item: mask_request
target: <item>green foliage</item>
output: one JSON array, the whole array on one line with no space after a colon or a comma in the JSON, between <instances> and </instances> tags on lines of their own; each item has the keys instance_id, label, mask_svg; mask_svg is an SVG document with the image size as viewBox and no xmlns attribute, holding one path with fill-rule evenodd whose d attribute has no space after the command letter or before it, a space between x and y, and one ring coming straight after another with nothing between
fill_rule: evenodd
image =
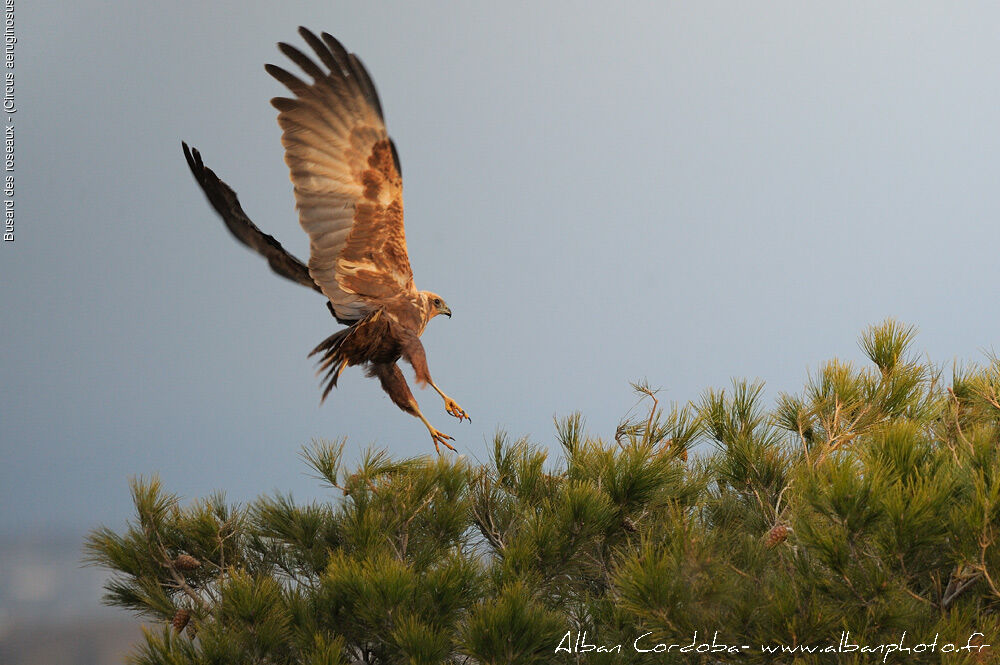
<instances>
[{"instance_id":1,"label":"green foliage","mask_svg":"<svg viewBox=\"0 0 1000 665\"><path fill-rule=\"evenodd\" d=\"M477 466L451 456L394 460L382 451L368 451L354 471L342 464L343 444L315 443L302 456L332 495L330 500L302 506L284 495L264 496L247 506L231 506L219 495L184 506L154 478L131 483L137 518L122 531L96 529L87 540L88 561L111 569L105 602L140 613L155 625L131 659L141 664L304 663L717 663L880 663L876 655L766 654L761 646L834 646L848 630L853 642L870 645L933 640L964 646L973 632L985 633L976 643L1000 642L1000 359L991 356L985 366L955 366L951 378L911 352L915 330L890 320L864 331L860 344L872 367L831 360L810 377L801 395L781 394L769 409L761 382L735 381L731 388L707 390L697 402L662 408L648 384L633 385L649 411L625 418L610 440L589 436L579 414L556 421L557 460L540 446L497 433L488 461ZM753 647L740 655L636 651L637 638L646 646L710 642L716 631L720 642ZM982 652L906 654L888 662L998 663L994 648ZM699 443L705 454L688 456Z\"/></svg>"}]
</instances>

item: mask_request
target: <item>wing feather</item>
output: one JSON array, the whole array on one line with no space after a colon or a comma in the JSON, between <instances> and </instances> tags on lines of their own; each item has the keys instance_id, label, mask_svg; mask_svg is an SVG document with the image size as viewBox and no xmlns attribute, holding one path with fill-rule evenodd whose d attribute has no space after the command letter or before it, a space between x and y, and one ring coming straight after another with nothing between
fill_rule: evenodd
<instances>
[{"instance_id":1,"label":"wing feather","mask_svg":"<svg viewBox=\"0 0 1000 665\"><path fill-rule=\"evenodd\" d=\"M406 249L402 197L402 183L397 152L386 131L381 105L374 86L361 61L326 32L319 37L302 27L298 31L321 64L291 44L279 43L279 49L313 81L309 82L280 67L267 64L266 71L288 89L295 97L276 97L270 102L279 111L278 118L301 225L310 237L309 274L330 301L338 320L356 320L395 299L412 297L416 292Z\"/></svg>"},{"instance_id":2,"label":"wing feather","mask_svg":"<svg viewBox=\"0 0 1000 665\"><path fill-rule=\"evenodd\" d=\"M183 151L190 170L212 206L222 218L230 232L243 244L257 252L266 259L274 272L290 280L317 291L321 291L303 263L287 252L275 238L262 232L246 215L240 204L236 193L209 168L203 162L199 151L182 142Z\"/></svg>"}]
</instances>

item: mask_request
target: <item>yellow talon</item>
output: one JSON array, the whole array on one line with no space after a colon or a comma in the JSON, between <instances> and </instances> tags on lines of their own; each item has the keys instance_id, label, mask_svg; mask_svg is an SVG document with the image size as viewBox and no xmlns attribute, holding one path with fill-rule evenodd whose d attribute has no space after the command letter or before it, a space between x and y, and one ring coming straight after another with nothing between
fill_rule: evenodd
<instances>
[{"instance_id":1,"label":"yellow talon","mask_svg":"<svg viewBox=\"0 0 1000 665\"><path fill-rule=\"evenodd\" d=\"M439 443L444 445L451 450L457 452L455 448L447 442L455 439L433 428L429 428L437 453L440 455Z\"/></svg>"},{"instance_id":2,"label":"yellow talon","mask_svg":"<svg viewBox=\"0 0 1000 665\"><path fill-rule=\"evenodd\" d=\"M471 424L471 418L466 411L459 406L453 399L445 397L445 404L446 412L454 417L458 418L461 422L464 419L468 419Z\"/></svg>"},{"instance_id":3,"label":"yellow talon","mask_svg":"<svg viewBox=\"0 0 1000 665\"><path fill-rule=\"evenodd\" d=\"M427 428L431 436L436 450L440 456L440 449L439 444L443 444L450 449L457 452L457 450L446 441L450 440L454 440L453 437L447 435L434 428L418 409L414 407L418 418L420 418Z\"/></svg>"}]
</instances>

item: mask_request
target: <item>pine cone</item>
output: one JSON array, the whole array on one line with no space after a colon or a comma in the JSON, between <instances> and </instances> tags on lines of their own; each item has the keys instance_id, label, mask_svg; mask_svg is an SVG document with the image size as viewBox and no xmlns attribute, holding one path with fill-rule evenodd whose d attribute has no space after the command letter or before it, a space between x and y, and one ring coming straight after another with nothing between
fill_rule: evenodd
<instances>
[{"instance_id":1,"label":"pine cone","mask_svg":"<svg viewBox=\"0 0 1000 665\"><path fill-rule=\"evenodd\" d=\"M773 548L786 540L790 529L785 525L779 523L772 527L766 535L765 538L765 545L769 548Z\"/></svg>"},{"instance_id":2,"label":"pine cone","mask_svg":"<svg viewBox=\"0 0 1000 665\"><path fill-rule=\"evenodd\" d=\"M193 556L186 554L181 554L174 559L173 564L176 569L184 571L188 571L196 569L201 566L201 562Z\"/></svg>"},{"instance_id":3,"label":"pine cone","mask_svg":"<svg viewBox=\"0 0 1000 665\"><path fill-rule=\"evenodd\" d=\"M171 625L178 634L186 628L191 616L190 609L182 608L177 610L172 620Z\"/></svg>"},{"instance_id":4,"label":"pine cone","mask_svg":"<svg viewBox=\"0 0 1000 665\"><path fill-rule=\"evenodd\" d=\"M187 626L186 631L189 639L194 640L197 634L198 630L198 626L196 622L190 622Z\"/></svg>"},{"instance_id":5,"label":"pine cone","mask_svg":"<svg viewBox=\"0 0 1000 665\"><path fill-rule=\"evenodd\" d=\"M628 533L636 533L638 530L634 521L628 517L623 518L623 529Z\"/></svg>"}]
</instances>

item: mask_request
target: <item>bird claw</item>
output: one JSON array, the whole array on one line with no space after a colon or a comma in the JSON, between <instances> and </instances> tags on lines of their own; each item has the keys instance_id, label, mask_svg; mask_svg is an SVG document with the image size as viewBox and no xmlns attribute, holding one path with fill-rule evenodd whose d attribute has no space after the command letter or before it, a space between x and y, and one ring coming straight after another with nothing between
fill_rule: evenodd
<instances>
[{"instance_id":1,"label":"bird claw","mask_svg":"<svg viewBox=\"0 0 1000 665\"><path fill-rule=\"evenodd\" d=\"M460 422L464 419L468 419L471 424L471 418L466 411L459 406L455 401L450 398L445 398L445 406L446 412L454 417L458 418Z\"/></svg>"},{"instance_id":2,"label":"bird claw","mask_svg":"<svg viewBox=\"0 0 1000 665\"><path fill-rule=\"evenodd\" d=\"M439 444L442 444L452 451L457 451L453 446L448 443L448 440L454 440L454 438L433 428L429 428L431 436L438 454L442 454L440 452Z\"/></svg>"}]
</instances>

